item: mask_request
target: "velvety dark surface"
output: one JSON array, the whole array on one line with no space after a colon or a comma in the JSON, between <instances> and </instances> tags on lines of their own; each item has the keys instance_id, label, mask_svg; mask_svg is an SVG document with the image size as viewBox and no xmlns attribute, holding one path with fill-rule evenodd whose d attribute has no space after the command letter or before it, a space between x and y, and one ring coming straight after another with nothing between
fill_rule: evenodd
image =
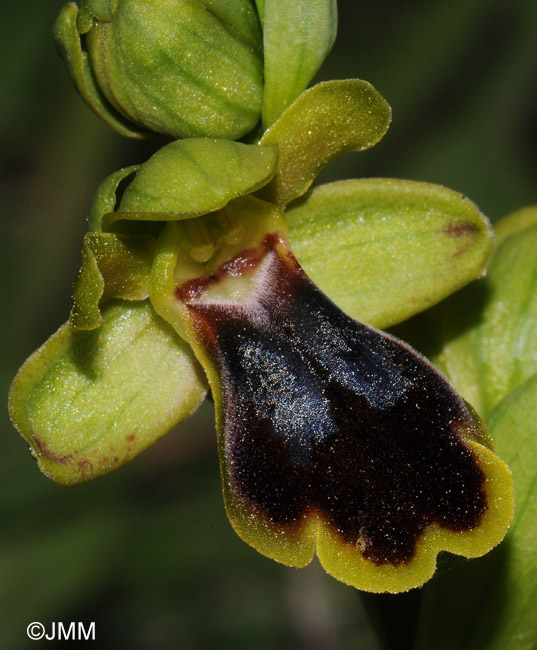
<instances>
[{"instance_id":1,"label":"velvety dark surface","mask_svg":"<svg viewBox=\"0 0 537 650\"><path fill-rule=\"evenodd\" d=\"M346 316L307 278L292 258L286 256L279 245L264 257L252 297L243 302L211 302L202 295L189 303L197 328L223 379L225 453L234 490L274 522L292 527L301 525L304 514L316 510L336 528L344 541L360 547L365 556L380 564L406 562L412 558L417 540L426 526L434 522L449 530L462 531L476 527L486 507L483 474L458 431L473 424L471 414L446 381L429 364L403 343ZM217 280L226 282L221 272ZM215 286L214 277L206 285Z\"/></svg>"}]
</instances>

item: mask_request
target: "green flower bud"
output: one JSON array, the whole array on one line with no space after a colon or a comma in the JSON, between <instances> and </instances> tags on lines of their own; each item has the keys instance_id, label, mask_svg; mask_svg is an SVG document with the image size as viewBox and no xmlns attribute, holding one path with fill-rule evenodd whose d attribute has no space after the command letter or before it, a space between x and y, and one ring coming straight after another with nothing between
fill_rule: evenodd
<instances>
[{"instance_id":1,"label":"green flower bud","mask_svg":"<svg viewBox=\"0 0 537 650\"><path fill-rule=\"evenodd\" d=\"M252 0L84 0L64 6L57 20L54 31L57 44L79 92L94 111L120 134L141 138L150 130L173 137L209 137L239 139L254 128L260 119L263 96L262 34L256 9Z\"/></svg>"}]
</instances>

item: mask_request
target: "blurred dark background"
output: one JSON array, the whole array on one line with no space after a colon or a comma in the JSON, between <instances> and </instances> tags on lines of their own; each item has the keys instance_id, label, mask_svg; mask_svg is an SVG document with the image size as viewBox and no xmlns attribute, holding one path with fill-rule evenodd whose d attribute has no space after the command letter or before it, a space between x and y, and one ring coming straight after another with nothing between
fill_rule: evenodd
<instances>
[{"instance_id":1,"label":"blurred dark background","mask_svg":"<svg viewBox=\"0 0 537 650\"><path fill-rule=\"evenodd\" d=\"M221 497L212 408L208 403L199 413L129 465L110 476L79 488L61 489L42 476L2 408L0 519L0 648L16 650L32 647L25 630L31 621L96 622L98 647L140 650L227 648L342 650L376 650L382 646L365 614L364 602L355 591L325 576L316 564L302 571L287 569L258 555L235 536L226 520ZM340 29L335 47L318 79L360 77L374 84L393 107L393 124L385 139L370 152L344 155L323 173L323 180L367 176L390 176L441 183L470 196L493 221L524 205L537 202L537 4L534 0L405 0L340 0ZM52 43L51 27L63 0L27 0L3 10L0 123L2 180L1 195L2 394L5 404L9 383L23 360L67 318L88 206L99 181L117 168L147 159L155 145L128 141L115 134L89 110L75 92ZM386 597L400 616L409 601L403 597Z\"/></svg>"}]
</instances>

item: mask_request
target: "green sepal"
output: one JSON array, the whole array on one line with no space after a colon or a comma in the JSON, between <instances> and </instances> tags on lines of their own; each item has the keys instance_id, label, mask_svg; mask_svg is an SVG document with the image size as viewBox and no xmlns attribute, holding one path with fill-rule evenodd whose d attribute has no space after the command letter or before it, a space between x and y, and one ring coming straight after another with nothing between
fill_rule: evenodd
<instances>
[{"instance_id":1,"label":"green sepal","mask_svg":"<svg viewBox=\"0 0 537 650\"><path fill-rule=\"evenodd\" d=\"M453 563L448 570L443 571L423 590L423 604L418 632L417 650L453 650L480 650L526 650L537 647L537 627L535 623L535 612L537 608L537 555L535 551L537 543L537 423L534 407L537 403L537 373L522 384L499 403L489 416L488 422L497 452L509 465L513 473L516 506L515 517L504 543L485 558L469 563Z\"/></svg>"},{"instance_id":2,"label":"green sepal","mask_svg":"<svg viewBox=\"0 0 537 650\"><path fill-rule=\"evenodd\" d=\"M87 52L83 49L79 29L77 23L78 7L73 1L63 7L55 23L53 31L56 44L61 56L67 64L71 78L78 92L94 112L118 133L127 137L138 138L146 137L148 132L144 129L136 126L126 119L113 107L100 90L91 68ZM81 29L85 28L86 21L81 19Z\"/></svg>"},{"instance_id":3,"label":"green sepal","mask_svg":"<svg viewBox=\"0 0 537 650\"><path fill-rule=\"evenodd\" d=\"M78 332L66 324L29 358L20 369L11 386L9 408L14 425L29 444L41 470L60 485L69 486L85 482L111 472L135 457L196 410L206 393L206 384L203 374L190 349L154 311L147 302L129 303L116 301L103 308L103 320L99 329L89 332Z\"/></svg>"},{"instance_id":4,"label":"green sepal","mask_svg":"<svg viewBox=\"0 0 537 650\"><path fill-rule=\"evenodd\" d=\"M134 178L125 190L118 210L107 214L102 221L103 229L110 229L114 223L121 220L171 221L191 218L218 210L235 198L255 191L269 182L275 172L278 159L278 149L275 145L263 147L224 140L193 138L173 142L162 148L140 167Z\"/></svg>"},{"instance_id":5,"label":"green sepal","mask_svg":"<svg viewBox=\"0 0 537 650\"><path fill-rule=\"evenodd\" d=\"M344 152L365 150L378 142L388 129L391 119L391 109L381 95L367 82L356 79L323 82L303 92L263 136L259 145L279 144L279 159L278 168L272 180L260 193L261 198L280 205L285 205L306 192L321 169L336 156Z\"/></svg>"},{"instance_id":6,"label":"green sepal","mask_svg":"<svg viewBox=\"0 0 537 650\"><path fill-rule=\"evenodd\" d=\"M88 219L88 230L95 232L102 232L102 227L101 222L104 215L115 210L118 203L117 192L119 187L122 182L139 169L140 165L136 165L124 168L108 176L100 185L91 204Z\"/></svg>"},{"instance_id":7,"label":"green sepal","mask_svg":"<svg viewBox=\"0 0 537 650\"><path fill-rule=\"evenodd\" d=\"M481 276L492 246L492 232L487 220L473 203L458 193L438 185L396 179L362 179L336 182L318 187L287 210L290 243L297 258L312 280L342 309L354 318L381 328L389 327L433 305L471 281Z\"/></svg>"},{"instance_id":8,"label":"green sepal","mask_svg":"<svg viewBox=\"0 0 537 650\"><path fill-rule=\"evenodd\" d=\"M337 29L337 7L336 0L295 0L291 2L283 2L279 0L265 0L258 9L263 18L264 64L265 80L262 116L263 126L266 130L278 119L283 112L306 88L328 54L335 40Z\"/></svg>"},{"instance_id":9,"label":"green sepal","mask_svg":"<svg viewBox=\"0 0 537 650\"><path fill-rule=\"evenodd\" d=\"M108 298L118 298L137 301L147 299L149 295L149 279L157 240L149 236L123 235L111 233L100 233L90 232L85 235L83 242L81 268L73 289L73 305L69 320L71 327L76 330L89 330L97 328L101 324L100 302Z\"/></svg>"},{"instance_id":10,"label":"green sepal","mask_svg":"<svg viewBox=\"0 0 537 650\"><path fill-rule=\"evenodd\" d=\"M537 318L537 224L519 229L511 222L500 227L500 232L513 228L513 233L504 237L496 248L490 261L486 278L468 288L441 304L435 316L440 330L437 345L443 369L464 398L470 402L484 418L508 394L537 371L537 339L535 335Z\"/></svg>"},{"instance_id":11,"label":"green sepal","mask_svg":"<svg viewBox=\"0 0 537 650\"><path fill-rule=\"evenodd\" d=\"M250 0L207 0L203 2L179 0L122 0L114 4L112 20L94 20L84 42L90 61L92 74L101 93L116 110L137 125L170 138L197 137L204 136L232 139L239 139L255 128L261 117L263 84L262 37L258 18Z\"/></svg>"}]
</instances>

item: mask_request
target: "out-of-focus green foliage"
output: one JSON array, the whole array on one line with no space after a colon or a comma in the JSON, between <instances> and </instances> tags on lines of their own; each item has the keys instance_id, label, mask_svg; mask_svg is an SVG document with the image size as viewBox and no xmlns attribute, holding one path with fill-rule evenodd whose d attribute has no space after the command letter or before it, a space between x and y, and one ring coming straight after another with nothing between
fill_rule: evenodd
<instances>
[{"instance_id":1,"label":"out-of-focus green foliage","mask_svg":"<svg viewBox=\"0 0 537 650\"><path fill-rule=\"evenodd\" d=\"M2 417L0 575L0 646L20 650L36 646L25 637L29 621L96 620L99 647L165 650L179 648L318 648L379 650L355 593L314 570L281 570L235 539L222 508L211 408L207 406L199 415L115 475L73 490L61 490L41 476L28 460L26 444L15 435L6 413ZM371 82L392 105L394 121L382 144L359 155L349 154L327 167L322 180L366 176L402 177L443 184L469 196L492 221L523 205L534 203L537 172L536 79L537 4L531 0L440 0L434 3L381 1L371 4L339 2L339 36L318 80L358 76ZM1 287L3 299L1 377L4 396L19 364L69 315L71 283L79 265L79 247L91 198L105 174L148 158L154 147L138 148L116 136L84 106L72 88L53 47L49 30L64 1L29 0L13 7L3 16L2 41L11 54L2 59L0 110L2 146ZM405 608L405 596L373 597L375 604L389 602L391 614L382 631L398 650L413 647L412 619L392 613ZM484 609L481 625L493 624L497 613Z\"/></svg>"}]
</instances>

